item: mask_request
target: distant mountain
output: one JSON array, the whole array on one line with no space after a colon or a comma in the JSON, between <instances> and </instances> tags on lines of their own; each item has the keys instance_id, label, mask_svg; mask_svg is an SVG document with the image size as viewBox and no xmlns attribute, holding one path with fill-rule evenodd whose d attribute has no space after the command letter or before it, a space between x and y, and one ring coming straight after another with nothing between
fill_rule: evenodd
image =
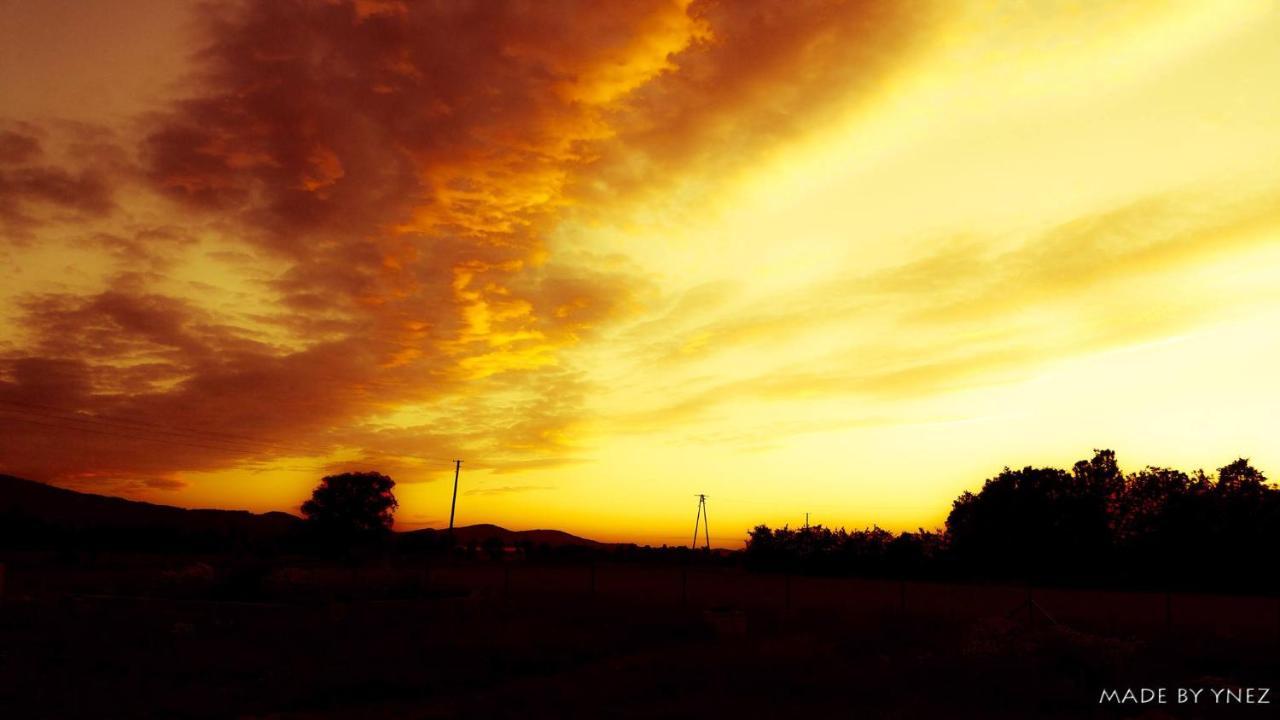
<instances>
[{"instance_id":1,"label":"distant mountain","mask_svg":"<svg viewBox=\"0 0 1280 720\"><path fill-rule=\"evenodd\" d=\"M455 541L464 544L474 541L480 543L495 537L501 539L507 546L522 542L528 542L538 545L545 544L552 547L576 546L604 548L607 544L576 536L559 530L541 529L515 531L491 524L479 524L454 528ZM401 537L409 540L434 538L447 532L446 530L425 529L399 533Z\"/></svg>"},{"instance_id":2,"label":"distant mountain","mask_svg":"<svg viewBox=\"0 0 1280 720\"><path fill-rule=\"evenodd\" d=\"M196 510L70 490L0 474L0 543L41 544L70 536L112 542L124 539L130 545L189 541L214 542L214 547L222 546L229 539L260 541L288 536L302 527L302 519L284 512L266 512L261 515L242 510ZM609 547L602 543L555 530L510 530L493 525L484 524L452 529L457 543L483 542L490 538L499 538L507 545L525 542L552 547ZM426 529L400 533L404 547L412 547L419 543L434 544L434 538L442 538L446 530Z\"/></svg>"},{"instance_id":3,"label":"distant mountain","mask_svg":"<svg viewBox=\"0 0 1280 720\"><path fill-rule=\"evenodd\" d=\"M280 511L258 514L237 510L188 509L75 491L6 475L0 475L0 541L43 539L64 536L68 533L116 538L124 534L136 540L158 537L162 539L179 538L267 540L286 536L302 528L302 519ZM524 542L553 547L606 547L606 544L556 530L542 529L515 531L490 524L479 524L455 528L454 536L457 543L483 542L496 536L508 545ZM432 542L434 538L442 537L446 530L425 529L397 533L406 546Z\"/></svg>"},{"instance_id":4,"label":"distant mountain","mask_svg":"<svg viewBox=\"0 0 1280 720\"><path fill-rule=\"evenodd\" d=\"M117 533L127 531L158 532L168 536L208 536L265 539L283 536L296 530L303 521L298 517L282 512L259 514L235 510L186 509L70 490L6 475L0 475L0 522L9 526L0 530L17 535L20 527L29 534L41 532Z\"/></svg>"}]
</instances>

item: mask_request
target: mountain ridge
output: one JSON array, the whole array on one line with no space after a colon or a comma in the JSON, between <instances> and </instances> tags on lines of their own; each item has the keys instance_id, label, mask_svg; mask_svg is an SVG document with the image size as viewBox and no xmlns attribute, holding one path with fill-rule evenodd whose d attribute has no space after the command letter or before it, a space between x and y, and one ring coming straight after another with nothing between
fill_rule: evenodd
<instances>
[{"instance_id":1,"label":"mountain ridge","mask_svg":"<svg viewBox=\"0 0 1280 720\"><path fill-rule=\"evenodd\" d=\"M494 537L500 538L505 543L529 542L554 546L564 546L605 547L609 544L574 535L561 530L540 528L527 530L513 530L489 523L455 527L453 532L456 542L466 543L471 541L482 542ZM446 529L425 528L417 530L400 532L400 535L408 538L433 537L440 533L448 533Z\"/></svg>"},{"instance_id":2,"label":"mountain ridge","mask_svg":"<svg viewBox=\"0 0 1280 720\"><path fill-rule=\"evenodd\" d=\"M122 531L143 529L195 534L208 533L262 536L283 536L300 529L305 521L300 517L281 511L255 513L245 510L186 508L75 490L0 473L0 517L18 518L50 528L67 531ZM454 537L459 543L481 542L496 536L509 544L525 541L556 546L604 547L608 544L553 529L512 530L491 524L482 523L454 528ZM446 530L428 528L397 532L395 536L413 541L432 538Z\"/></svg>"}]
</instances>

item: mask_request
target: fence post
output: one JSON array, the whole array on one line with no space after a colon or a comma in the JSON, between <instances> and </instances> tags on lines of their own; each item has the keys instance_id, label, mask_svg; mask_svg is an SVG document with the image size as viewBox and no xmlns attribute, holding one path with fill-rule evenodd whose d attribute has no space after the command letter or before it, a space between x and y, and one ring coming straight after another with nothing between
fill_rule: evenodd
<instances>
[{"instance_id":1,"label":"fence post","mask_svg":"<svg viewBox=\"0 0 1280 720\"><path fill-rule=\"evenodd\" d=\"M905 616L906 612L907 594L907 588L905 579L900 581L900 613Z\"/></svg>"},{"instance_id":2,"label":"fence post","mask_svg":"<svg viewBox=\"0 0 1280 720\"><path fill-rule=\"evenodd\" d=\"M681 605L684 606L688 604L688 572L686 567L681 567Z\"/></svg>"},{"instance_id":3,"label":"fence post","mask_svg":"<svg viewBox=\"0 0 1280 720\"><path fill-rule=\"evenodd\" d=\"M784 574L784 609L785 613L789 614L791 609L791 603L792 599L791 594L791 577L790 573Z\"/></svg>"}]
</instances>

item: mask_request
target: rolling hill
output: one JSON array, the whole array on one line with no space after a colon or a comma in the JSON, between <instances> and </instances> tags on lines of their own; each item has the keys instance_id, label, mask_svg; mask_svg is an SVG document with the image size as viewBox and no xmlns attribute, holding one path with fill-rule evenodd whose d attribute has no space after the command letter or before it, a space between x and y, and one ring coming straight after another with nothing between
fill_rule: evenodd
<instances>
[{"instance_id":1,"label":"rolling hill","mask_svg":"<svg viewBox=\"0 0 1280 720\"><path fill-rule=\"evenodd\" d=\"M58 531L92 532L97 531L159 531L187 535L233 535L260 538L279 537L294 531L302 524L301 518L282 512L259 514L235 510L187 509L70 490L6 475L0 475L0 516L9 524Z\"/></svg>"},{"instance_id":2,"label":"rolling hill","mask_svg":"<svg viewBox=\"0 0 1280 720\"><path fill-rule=\"evenodd\" d=\"M267 540L292 534L302 527L303 519L284 512L254 513L238 510L188 509L75 491L7 475L0 476L0 540L8 536L47 534L159 533L169 537L244 538L258 540ZM487 523L454 528L457 543L483 542L496 536L508 545L524 542L555 547L602 547L606 544L556 530L542 529L514 531ZM444 530L424 529L397 533L407 547L422 543L431 544Z\"/></svg>"},{"instance_id":3,"label":"rolling hill","mask_svg":"<svg viewBox=\"0 0 1280 720\"><path fill-rule=\"evenodd\" d=\"M478 524L466 526L456 527L453 532L457 543L481 542L496 537L509 546L524 542L555 547L575 546L588 547L606 547L604 543L576 536L559 530L539 529L517 531L490 524ZM447 531L434 529L423 529L401 533L401 537L406 539L421 538L434 538Z\"/></svg>"}]
</instances>

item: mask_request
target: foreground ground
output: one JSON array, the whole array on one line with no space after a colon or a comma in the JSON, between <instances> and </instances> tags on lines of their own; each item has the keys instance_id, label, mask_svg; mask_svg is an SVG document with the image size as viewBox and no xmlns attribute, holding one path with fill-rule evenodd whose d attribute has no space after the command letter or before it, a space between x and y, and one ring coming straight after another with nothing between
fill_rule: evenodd
<instances>
[{"instance_id":1,"label":"foreground ground","mask_svg":"<svg viewBox=\"0 0 1280 720\"><path fill-rule=\"evenodd\" d=\"M762 717L818 713L849 717L1271 717L1276 705L1099 705L1103 688L1276 687L1280 668L1280 609L1275 599L1033 590L1034 611L1025 611L1026 588L806 579L751 575L733 568L624 565L416 564L370 568L218 561L119 562L98 560L88 564L11 563L6 596L0 610L0 717L514 718L539 717Z\"/></svg>"}]
</instances>

